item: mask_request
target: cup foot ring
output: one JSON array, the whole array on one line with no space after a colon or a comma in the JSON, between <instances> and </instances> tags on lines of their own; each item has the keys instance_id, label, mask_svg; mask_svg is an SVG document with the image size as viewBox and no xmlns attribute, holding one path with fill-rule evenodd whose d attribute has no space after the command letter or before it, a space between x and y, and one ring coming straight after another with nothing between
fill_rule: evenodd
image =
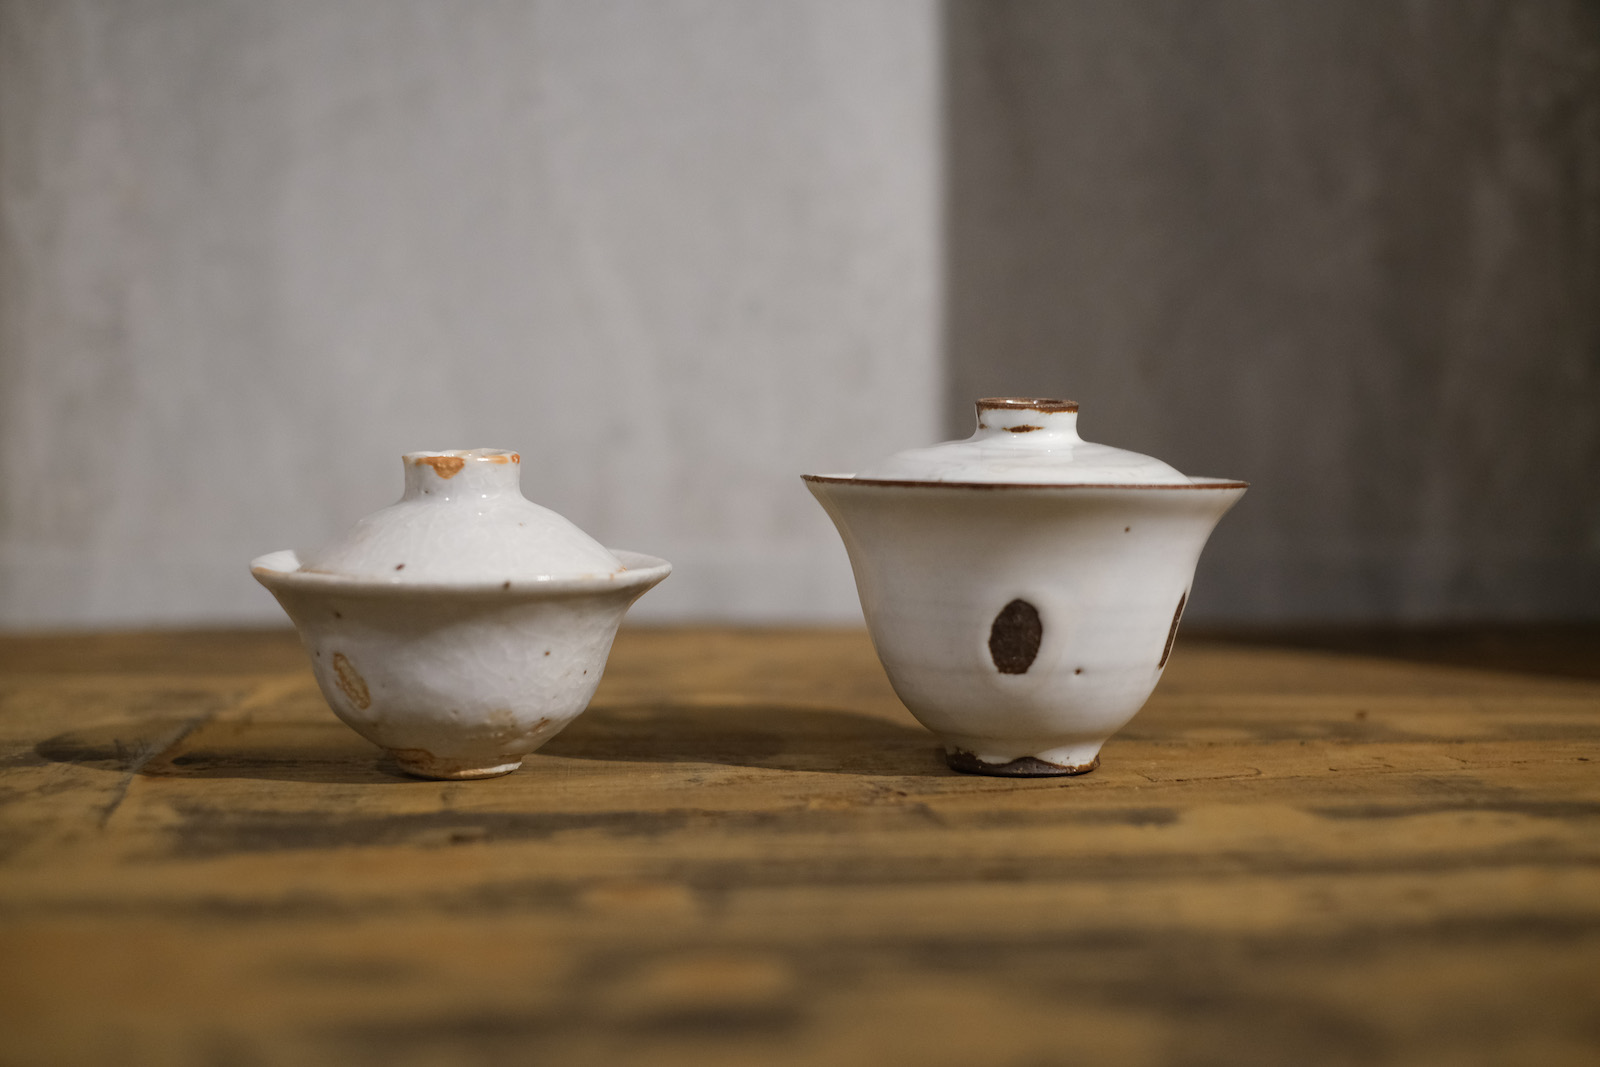
<instances>
[{"instance_id":1,"label":"cup foot ring","mask_svg":"<svg viewBox=\"0 0 1600 1067\"><path fill-rule=\"evenodd\" d=\"M1004 763L993 763L982 760L972 753L958 749L945 751L946 761L950 768L961 773L1002 777L1052 777L1084 774L1094 770L1100 763L1098 754L1089 763L1069 766L1053 763L1031 756L1020 757Z\"/></svg>"},{"instance_id":2,"label":"cup foot ring","mask_svg":"<svg viewBox=\"0 0 1600 1067\"><path fill-rule=\"evenodd\" d=\"M467 760L438 757L423 749L389 750L399 770L413 777L438 780L465 780L498 777L515 771L521 766L522 757L509 758L502 757L485 760Z\"/></svg>"}]
</instances>

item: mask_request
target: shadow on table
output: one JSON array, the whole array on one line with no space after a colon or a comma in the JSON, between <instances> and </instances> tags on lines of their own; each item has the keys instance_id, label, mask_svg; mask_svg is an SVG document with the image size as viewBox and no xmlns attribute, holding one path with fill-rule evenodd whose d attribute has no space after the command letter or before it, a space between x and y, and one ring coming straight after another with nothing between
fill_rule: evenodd
<instances>
[{"instance_id":1,"label":"shadow on table","mask_svg":"<svg viewBox=\"0 0 1600 1067\"><path fill-rule=\"evenodd\" d=\"M920 728L846 710L764 705L705 705L662 704L592 707L539 751L539 755L625 762L711 763L767 769L866 775L950 775L933 734Z\"/></svg>"},{"instance_id":2,"label":"shadow on table","mask_svg":"<svg viewBox=\"0 0 1600 1067\"><path fill-rule=\"evenodd\" d=\"M927 731L844 710L772 706L703 706L660 704L590 708L525 763L534 767L541 757L640 763L708 763L768 769L871 775L948 775L934 738ZM236 722L155 717L93 726L56 735L34 746L40 758L114 773L173 778L274 780L313 783L392 784L418 781L399 771L391 758L336 721Z\"/></svg>"},{"instance_id":3,"label":"shadow on table","mask_svg":"<svg viewBox=\"0 0 1600 1067\"><path fill-rule=\"evenodd\" d=\"M1320 626L1186 627L1183 636L1187 641L1342 653L1428 664L1504 672L1600 680L1600 623L1563 623L1555 624L1475 624L1398 626Z\"/></svg>"},{"instance_id":4,"label":"shadow on table","mask_svg":"<svg viewBox=\"0 0 1600 1067\"><path fill-rule=\"evenodd\" d=\"M34 746L37 755L53 762L70 763L119 775L134 773L148 777L211 779L260 779L313 783L394 784L417 780L401 773L388 756L337 721L239 722L188 720L158 717L94 726L58 734Z\"/></svg>"}]
</instances>

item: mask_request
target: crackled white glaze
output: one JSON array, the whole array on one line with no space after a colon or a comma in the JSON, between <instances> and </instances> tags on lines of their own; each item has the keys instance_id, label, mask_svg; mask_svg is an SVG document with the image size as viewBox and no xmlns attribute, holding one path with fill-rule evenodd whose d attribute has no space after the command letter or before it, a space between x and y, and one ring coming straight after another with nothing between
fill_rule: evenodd
<instances>
[{"instance_id":1,"label":"crackled white glaze","mask_svg":"<svg viewBox=\"0 0 1600 1067\"><path fill-rule=\"evenodd\" d=\"M305 555L300 564L304 570L363 577L399 584L606 576L623 569L617 557L561 515L527 500L520 491L520 455L502 449L407 453L402 459L405 471L404 493L398 502L363 518L339 540Z\"/></svg>"},{"instance_id":2,"label":"crackled white glaze","mask_svg":"<svg viewBox=\"0 0 1600 1067\"><path fill-rule=\"evenodd\" d=\"M335 714L363 736L391 752L402 770L427 778L476 778L507 773L583 711L597 686L619 623L633 601L668 575L671 565L655 557L605 549L565 519L522 498L516 482L520 459L509 451L473 450L407 454L405 495L399 503L362 520L348 536L302 562L294 551L273 552L252 562L252 573L276 597L299 631L321 690Z\"/></svg>"},{"instance_id":3,"label":"crackled white glaze","mask_svg":"<svg viewBox=\"0 0 1600 1067\"><path fill-rule=\"evenodd\" d=\"M847 548L874 646L898 695L917 718L942 739L956 769L997 774L1079 773L1095 767L1101 746L1147 701L1166 664L1200 553L1213 527L1246 490L1243 483L1185 477L1161 462L1097 445L1083 454L1074 429L1075 411L1031 409L1009 401L996 419L968 441L905 453L860 475L806 476L806 484L831 516ZM1034 458L1022 458L1024 438L1052 432L1062 441L1041 440ZM1053 428L1012 434L1003 427L1010 418ZM1107 481L1116 470L1130 473L1128 482ZM1052 470L1056 483L1038 480Z\"/></svg>"}]
</instances>

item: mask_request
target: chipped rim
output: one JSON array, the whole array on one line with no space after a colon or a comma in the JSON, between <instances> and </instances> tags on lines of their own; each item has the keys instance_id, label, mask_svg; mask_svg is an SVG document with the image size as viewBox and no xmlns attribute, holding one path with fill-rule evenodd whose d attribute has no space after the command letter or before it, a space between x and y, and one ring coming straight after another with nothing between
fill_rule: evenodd
<instances>
[{"instance_id":1,"label":"chipped rim","mask_svg":"<svg viewBox=\"0 0 1600 1067\"><path fill-rule=\"evenodd\" d=\"M1164 491L1187 490L1248 489L1251 483L1235 480L1196 477L1185 483L1052 483L941 481L861 478L851 474L808 474L800 476L808 483L896 488L976 490L1160 490Z\"/></svg>"},{"instance_id":2,"label":"chipped rim","mask_svg":"<svg viewBox=\"0 0 1600 1067\"><path fill-rule=\"evenodd\" d=\"M609 549L623 564L623 570L607 574L570 577L532 577L451 582L409 582L300 570L298 557L293 550L282 550L257 557L251 564L251 574L266 587L278 586L310 592L409 596L475 595L496 596L543 596L581 595L616 590L647 589L670 574L673 566L664 559L626 550Z\"/></svg>"}]
</instances>

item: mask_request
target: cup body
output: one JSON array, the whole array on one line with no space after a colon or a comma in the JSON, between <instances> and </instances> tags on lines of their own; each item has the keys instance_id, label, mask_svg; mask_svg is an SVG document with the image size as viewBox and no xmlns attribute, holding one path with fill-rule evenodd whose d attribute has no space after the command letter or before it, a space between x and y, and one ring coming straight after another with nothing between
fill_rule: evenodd
<instances>
[{"instance_id":1,"label":"cup body","mask_svg":"<svg viewBox=\"0 0 1600 1067\"><path fill-rule=\"evenodd\" d=\"M954 767L981 773L1046 774L1092 770L1102 744L1142 707L1163 673L1201 550L1215 524L1245 491L1241 483L1195 480L1193 484L1153 486L1070 486L895 482L811 476L805 481L832 518L848 550L869 632L891 683L910 711L943 741Z\"/></svg>"},{"instance_id":2,"label":"cup body","mask_svg":"<svg viewBox=\"0 0 1600 1067\"><path fill-rule=\"evenodd\" d=\"M452 586L382 585L299 571L292 552L257 559L252 572L275 596L298 629L322 693L337 716L364 737L390 752L404 771L434 779L487 777L515 770L523 758L559 732L586 707L599 682L618 626L630 605L671 570L664 560L618 551L628 569L616 576L586 580L511 582Z\"/></svg>"}]
</instances>

